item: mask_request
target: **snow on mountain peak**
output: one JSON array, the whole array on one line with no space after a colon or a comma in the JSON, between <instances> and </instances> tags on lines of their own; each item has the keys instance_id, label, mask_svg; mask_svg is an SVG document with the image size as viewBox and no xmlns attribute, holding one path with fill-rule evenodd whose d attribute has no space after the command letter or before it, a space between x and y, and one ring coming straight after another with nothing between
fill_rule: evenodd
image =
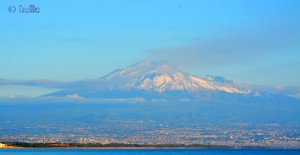
<instances>
[{"instance_id":1,"label":"snow on mountain peak","mask_svg":"<svg viewBox=\"0 0 300 155\"><path fill-rule=\"evenodd\" d=\"M245 91L241 90L239 84L232 81L227 80L222 77L216 76L217 77L212 76L198 77L182 71L162 61L141 61L133 65L115 71L101 78L102 79L108 81L114 81L110 83L117 83L122 86L129 89L139 89L159 92L177 90L185 90L189 91L200 90L215 90L224 91L230 93L245 93Z\"/></svg>"}]
</instances>

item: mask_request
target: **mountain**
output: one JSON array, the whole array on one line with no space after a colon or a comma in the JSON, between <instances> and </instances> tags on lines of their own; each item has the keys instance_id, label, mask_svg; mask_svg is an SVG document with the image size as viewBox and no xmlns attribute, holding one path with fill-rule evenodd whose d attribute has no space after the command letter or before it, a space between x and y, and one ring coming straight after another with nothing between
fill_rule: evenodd
<instances>
[{"instance_id":1,"label":"mountain","mask_svg":"<svg viewBox=\"0 0 300 155\"><path fill-rule=\"evenodd\" d=\"M46 96L65 97L72 98L115 98L122 99L126 98L145 99L150 100L154 99L159 100L216 100L239 101L253 101L257 102L264 101L273 101L278 102L290 100L290 97L280 94L274 94L254 89L251 89L235 81L229 80L222 77L209 75L205 76L196 76L186 72L184 72L165 62L161 61L141 61L133 65L120 69L114 71L98 79L93 80L79 81L70 83L66 89L49 94L43 95Z\"/></svg>"},{"instance_id":2,"label":"mountain","mask_svg":"<svg viewBox=\"0 0 300 155\"><path fill-rule=\"evenodd\" d=\"M299 122L300 118L299 112L300 106L300 100L293 98L281 93L274 93L255 88L249 89L242 84L219 76L196 76L182 71L173 66L161 61L141 61L135 64L115 71L97 79L71 82L60 86L65 89L50 94L46 94L42 97L34 98L0 98L0 122L17 122L21 124L39 124L46 122L52 124L77 124L80 126L85 123L93 125L101 124L102 121L115 122L129 120L138 120L177 122L184 124L194 123L213 122L227 123L230 122L266 122L270 123L287 122L293 123Z\"/></svg>"},{"instance_id":3,"label":"mountain","mask_svg":"<svg viewBox=\"0 0 300 155\"><path fill-rule=\"evenodd\" d=\"M141 61L133 65L126 67L122 69L117 70L99 79L109 81L113 81L119 84L128 89L138 89L142 90L160 92L182 90L188 91L209 90L217 90L226 92L231 93L247 93L247 90L243 89L239 83L234 81L224 79L223 77L206 76L202 77L198 77L188 73L179 70L171 65L161 61Z\"/></svg>"}]
</instances>

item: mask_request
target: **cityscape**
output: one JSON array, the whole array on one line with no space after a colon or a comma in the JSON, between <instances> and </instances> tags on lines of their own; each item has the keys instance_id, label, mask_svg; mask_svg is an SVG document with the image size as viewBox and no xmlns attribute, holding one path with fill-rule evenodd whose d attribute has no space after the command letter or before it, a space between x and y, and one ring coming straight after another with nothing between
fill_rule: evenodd
<instances>
[{"instance_id":1,"label":"cityscape","mask_svg":"<svg viewBox=\"0 0 300 155\"><path fill-rule=\"evenodd\" d=\"M0 141L5 142L43 143L68 143L91 144L129 144L152 145L177 144L188 145L198 144L203 145L212 145L238 147L252 147L281 148L300 148L300 130L299 126L292 125L270 124L239 123L227 124L204 124L206 125L193 124L185 125L166 122L146 121L109 121L95 126L84 125L79 127L70 125L66 126L41 125L35 126L22 126L6 125L0 129Z\"/></svg>"}]
</instances>

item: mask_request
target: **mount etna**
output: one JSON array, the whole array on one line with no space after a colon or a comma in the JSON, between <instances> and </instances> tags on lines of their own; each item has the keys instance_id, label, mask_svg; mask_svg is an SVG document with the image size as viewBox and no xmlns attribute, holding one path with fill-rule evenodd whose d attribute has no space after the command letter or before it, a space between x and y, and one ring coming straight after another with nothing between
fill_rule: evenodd
<instances>
[{"instance_id":1,"label":"mount etna","mask_svg":"<svg viewBox=\"0 0 300 155\"><path fill-rule=\"evenodd\" d=\"M287 95L272 91L269 92L263 89L255 88L249 86L235 81L229 80L219 76L213 76L209 75L205 76L196 76L182 71L163 61L141 61L133 65L120 69L114 71L98 79L92 80L79 81L68 83L65 89L53 93L42 95L45 97L59 97L82 98L123 98L133 98L145 100L168 100L183 101L220 100L235 101L258 102L275 102L277 103L296 100L296 99Z\"/></svg>"},{"instance_id":2,"label":"mount etna","mask_svg":"<svg viewBox=\"0 0 300 155\"><path fill-rule=\"evenodd\" d=\"M86 80L64 83L58 83L40 81L36 82L32 81L26 83L32 85L48 85L62 87L59 91L43 95L39 97L25 98L0 98L0 110L1 114L0 121L7 122L32 123L49 122L56 123L60 122L69 123L80 123L84 122L95 123L105 120L158 120L199 122L220 121L244 121L259 122L263 121L272 122L290 122L299 121L300 102L298 98L294 98L287 94L265 89L256 88L217 76L196 76L182 71L166 63L159 61L141 61L133 65L115 71L100 78L92 80Z\"/></svg>"}]
</instances>

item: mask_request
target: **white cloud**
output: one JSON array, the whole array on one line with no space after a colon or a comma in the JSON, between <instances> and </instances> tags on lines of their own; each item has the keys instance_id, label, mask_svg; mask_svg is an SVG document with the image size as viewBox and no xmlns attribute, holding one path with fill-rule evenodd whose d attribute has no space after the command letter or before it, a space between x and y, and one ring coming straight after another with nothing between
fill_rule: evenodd
<instances>
[{"instance_id":1,"label":"white cloud","mask_svg":"<svg viewBox=\"0 0 300 155\"><path fill-rule=\"evenodd\" d=\"M81 99L82 97L77 94L70 94L65 97L69 98L76 99Z\"/></svg>"}]
</instances>

